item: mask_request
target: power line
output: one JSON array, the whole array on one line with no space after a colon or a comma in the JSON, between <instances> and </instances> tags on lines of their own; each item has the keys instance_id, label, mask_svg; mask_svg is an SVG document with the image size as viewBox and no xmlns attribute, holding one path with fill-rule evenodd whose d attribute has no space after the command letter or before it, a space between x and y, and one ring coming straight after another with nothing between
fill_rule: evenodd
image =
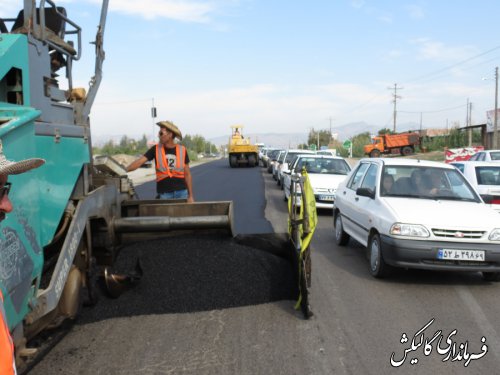
<instances>
[{"instance_id":1,"label":"power line","mask_svg":"<svg viewBox=\"0 0 500 375\"><path fill-rule=\"evenodd\" d=\"M465 63L470 61L487 54L499 49L500 49L500 45L499 45L481 53L463 60L451 65L430 73L420 76L408 81L409 83L421 80L431 76L436 75L451 69Z\"/></svg>"},{"instance_id":2,"label":"power line","mask_svg":"<svg viewBox=\"0 0 500 375\"><path fill-rule=\"evenodd\" d=\"M152 99L150 98L148 99L141 99L125 101L104 102L97 102L93 104L95 105L109 105L122 104L139 103L148 102Z\"/></svg>"},{"instance_id":3,"label":"power line","mask_svg":"<svg viewBox=\"0 0 500 375\"><path fill-rule=\"evenodd\" d=\"M398 111L401 113L408 113L413 114L418 113L422 113L426 114L433 113L445 112L446 111L458 109L467 106L467 104L463 104L461 105L437 110L427 111Z\"/></svg>"}]
</instances>

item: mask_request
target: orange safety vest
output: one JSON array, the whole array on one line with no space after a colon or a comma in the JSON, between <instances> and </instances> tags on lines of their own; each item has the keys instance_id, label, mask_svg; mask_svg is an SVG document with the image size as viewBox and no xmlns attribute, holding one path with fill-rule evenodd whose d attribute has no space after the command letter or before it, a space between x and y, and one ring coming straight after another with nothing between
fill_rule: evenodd
<instances>
[{"instance_id":1,"label":"orange safety vest","mask_svg":"<svg viewBox=\"0 0 500 375\"><path fill-rule=\"evenodd\" d=\"M185 162L186 149L183 145L176 144L176 165L171 165L169 166L164 147L160 144L156 144L156 182L160 181L166 178L185 178L184 170Z\"/></svg>"},{"instance_id":2,"label":"orange safety vest","mask_svg":"<svg viewBox=\"0 0 500 375\"><path fill-rule=\"evenodd\" d=\"M0 356L0 374L4 375L16 374L15 362L14 357L14 347L13 343L8 327L6 319L6 314L3 305L3 295L0 289Z\"/></svg>"}]
</instances>

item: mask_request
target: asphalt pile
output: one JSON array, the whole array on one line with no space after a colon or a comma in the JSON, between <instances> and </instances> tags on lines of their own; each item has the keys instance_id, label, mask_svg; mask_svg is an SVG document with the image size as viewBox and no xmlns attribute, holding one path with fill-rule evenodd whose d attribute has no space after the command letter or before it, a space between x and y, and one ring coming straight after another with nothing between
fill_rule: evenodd
<instances>
[{"instance_id":1,"label":"asphalt pile","mask_svg":"<svg viewBox=\"0 0 500 375\"><path fill-rule=\"evenodd\" d=\"M116 299L109 298L103 295L95 306L84 313L81 319L86 322L121 316L129 316L147 314L182 313L218 309L266 303L281 300L293 300L297 298L297 285L295 273L291 262L287 257L289 250L283 240L270 234L263 235L247 235L236 239L212 235L185 235L130 244L122 249L113 268L114 273L132 273L139 257L143 271L143 275L139 283Z\"/></svg>"}]
</instances>

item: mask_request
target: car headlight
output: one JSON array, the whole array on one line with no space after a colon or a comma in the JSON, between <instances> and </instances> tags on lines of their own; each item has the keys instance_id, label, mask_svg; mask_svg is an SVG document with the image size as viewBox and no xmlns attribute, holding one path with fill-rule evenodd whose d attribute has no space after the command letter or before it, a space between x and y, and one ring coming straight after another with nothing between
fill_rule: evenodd
<instances>
[{"instance_id":1,"label":"car headlight","mask_svg":"<svg viewBox=\"0 0 500 375\"><path fill-rule=\"evenodd\" d=\"M390 231L391 235L403 236L418 237L429 237L429 232L425 227L421 225L411 224L396 223L391 226Z\"/></svg>"},{"instance_id":2,"label":"car headlight","mask_svg":"<svg viewBox=\"0 0 500 375\"><path fill-rule=\"evenodd\" d=\"M496 228L490 233L489 238L489 240L494 241L500 241L500 228Z\"/></svg>"}]
</instances>

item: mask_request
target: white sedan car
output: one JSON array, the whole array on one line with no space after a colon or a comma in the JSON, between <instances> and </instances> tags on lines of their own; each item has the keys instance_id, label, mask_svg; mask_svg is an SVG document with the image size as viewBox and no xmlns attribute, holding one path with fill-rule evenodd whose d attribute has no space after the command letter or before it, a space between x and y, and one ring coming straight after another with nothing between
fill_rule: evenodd
<instances>
[{"instance_id":1,"label":"white sedan car","mask_svg":"<svg viewBox=\"0 0 500 375\"><path fill-rule=\"evenodd\" d=\"M471 156L470 161L489 161L500 162L500 150L483 150L485 151L480 151Z\"/></svg>"},{"instance_id":2,"label":"white sedan car","mask_svg":"<svg viewBox=\"0 0 500 375\"><path fill-rule=\"evenodd\" d=\"M304 167L308 174L312 189L313 189L317 208L325 208L332 209L338 184L344 180L351 169L347 162L343 158L339 157L316 155L313 154L309 155L297 155L291 162L289 171L284 172L283 186L284 192L284 199L288 200L290 196L292 177L295 174L299 174Z\"/></svg>"},{"instance_id":3,"label":"white sedan car","mask_svg":"<svg viewBox=\"0 0 500 375\"><path fill-rule=\"evenodd\" d=\"M455 167L443 163L401 158L361 159L345 181L338 185L333 214L335 238L338 245L346 245L351 237L368 249L371 274L375 277L382 277L388 274L392 266L433 270L481 271L485 280L500 281L500 215L484 204L479 195Z\"/></svg>"},{"instance_id":4,"label":"white sedan car","mask_svg":"<svg viewBox=\"0 0 500 375\"><path fill-rule=\"evenodd\" d=\"M496 162L463 161L461 162L456 162L450 163L462 172L466 178L480 194L484 202L496 211L500 213L500 163Z\"/></svg>"},{"instance_id":5,"label":"white sedan car","mask_svg":"<svg viewBox=\"0 0 500 375\"><path fill-rule=\"evenodd\" d=\"M304 154L315 154L315 151L304 149L287 149L284 158L281 164L278 165L278 169L277 173L278 183L281 187L283 190L284 173L289 172L290 170L290 163L297 155Z\"/></svg>"}]
</instances>

